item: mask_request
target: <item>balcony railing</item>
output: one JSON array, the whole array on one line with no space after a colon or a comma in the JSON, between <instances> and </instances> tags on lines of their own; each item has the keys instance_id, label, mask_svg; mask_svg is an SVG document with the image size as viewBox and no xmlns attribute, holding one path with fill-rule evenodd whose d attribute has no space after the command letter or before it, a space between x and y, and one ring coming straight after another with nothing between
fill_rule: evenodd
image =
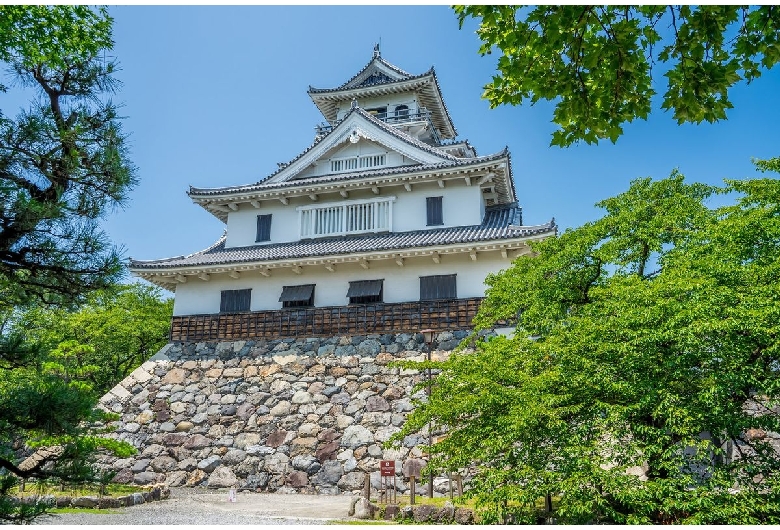
<instances>
[{"instance_id":1,"label":"balcony railing","mask_svg":"<svg viewBox=\"0 0 780 530\"><path fill-rule=\"evenodd\" d=\"M317 308L273 310L228 314L177 316L172 317L170 337L171 342L201 342L227 340L275 339L281 338L416 332L427 327L438 331L469 329L483 298L462 299L393 303L384 303Z\"/></svg>"},{"instance_id":2,"label":"balcony railing","mask_svg":"<svg viewBox=\"0 0 780 530\"><path fill-rule=\"evenodd\" d=\"M307 206L298 208L300 219L300 235L301 239L378 232L391 230L392 224L392 207L395 197L384 197L382 198L334 203L324 206Z\"/></svg>"},{"instance_id":3,"label":"balcony railing","mask_svg":"<svg viewBox=\"0 0 780 530\"><path fill-rule=\"evenodd\" d=\"M431 112L422 106L416 113L410 109L384 113L377 113L373 115L376 119L392 125L403 125L421 121L428 123L430 131L436 143L440 144L441 140L431 120ZM315 127L316 136L322 136L332 131L334 127L340 123L340 119L332 125L325 123L321 123Z\"/></svg>"}]
</instances>

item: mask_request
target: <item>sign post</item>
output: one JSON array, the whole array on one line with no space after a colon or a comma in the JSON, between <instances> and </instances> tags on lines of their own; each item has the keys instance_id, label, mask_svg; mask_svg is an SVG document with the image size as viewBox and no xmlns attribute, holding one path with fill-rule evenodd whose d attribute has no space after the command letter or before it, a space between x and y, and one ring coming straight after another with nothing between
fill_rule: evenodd
<instances>
[{"instance_id":1,"label":"sign post","mask_svg":"<svg viewBox=\"0 0 780 530\"><path fill-rule=\"evenodd\" d=\"M382 479L385 492L384 498L387 503L396 503L395 462L395 460L380 460L380 474ZM390 477L392 477L392 493L389 492L390 481Z\"/></svg>"},{"instance_id":2,"label":"sign post","mask_svg":"<svg viewBox=\"0 0 780 530\"><path fill-rule=\"evenodd\" d=\"M416 481L421 475L421 471L425 464L423 460L412 458L403 462L402 469L403 475L409 479L410 483L410 504L413 505L416 503Z\"/></svg>"}]
</instances>

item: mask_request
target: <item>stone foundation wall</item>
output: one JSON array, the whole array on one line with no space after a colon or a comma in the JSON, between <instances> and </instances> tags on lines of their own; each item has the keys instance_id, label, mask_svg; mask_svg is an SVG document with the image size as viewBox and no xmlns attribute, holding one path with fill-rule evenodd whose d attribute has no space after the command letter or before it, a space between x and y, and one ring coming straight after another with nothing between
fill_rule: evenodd
<instances>
[{"instance_id":1,"label":"stone foundation wall","mask_svg":"<svg viewBox=\"0 0 780 530\"><path fill-rule=\"evenodd\" d=\"M373 488L380 487L379 460L394 458L399 478L404 461L420 458L428 438L416 435L405 438L400 449L384 449L382 444L400 429L417 398L425 394L413 394L413 386L425 377L418 371L388 366L393 360L425 360L427 349L420 334L387 334L322 338L169 344L100 400L103 407L121 415L113 435L138 447L138 454L129 459L104 459L102 464L119 472L115 481L142 484L163 482L171 486L235 487L253 491L291 491L333 494L362 491L365 473L370 471ZM432 359L443 359L468 335L468 331L440 332L432 348ZM448 489L445 478L434 481L440 493ZM402 492L406 487L405 481L398 480Z\"/></svg>"}]
</instances>

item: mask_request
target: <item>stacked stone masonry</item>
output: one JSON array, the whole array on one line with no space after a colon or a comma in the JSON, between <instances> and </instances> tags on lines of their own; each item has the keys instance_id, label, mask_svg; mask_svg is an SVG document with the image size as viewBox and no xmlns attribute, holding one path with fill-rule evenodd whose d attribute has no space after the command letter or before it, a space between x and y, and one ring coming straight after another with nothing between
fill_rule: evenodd
<instances>
[{"instance_id":1,"label":"stacked stone masonry","mask_svg":"<svg viewBox=\"0 0 780 530\"><path fill-rule=\"evenodd\" d=\"M139 451L134 457L124 459L106 458L101 464L118 471L117 482L144 484L163 482L171 486L235 487L240 490L337 494L361 492L367 471L374 489L380 488L379 460L396 460L401 493L408 487L400 472L405 461L421 458L428 437L417 435L405 437L400 448L386 449L382 445L401 428L416 399L425 395L412 389L425 376L418 370L389 366L395 360L425 360L427 349L420 334L386 334L377 335L224 342L171 343L100 399L104 408L120 415L112 436L132 443ZM469 331L440 332L432 346L432 359L445 359ZM444 477L435 480L436 489L442 494L450 487Z\"/></svg>"}]
</instances>

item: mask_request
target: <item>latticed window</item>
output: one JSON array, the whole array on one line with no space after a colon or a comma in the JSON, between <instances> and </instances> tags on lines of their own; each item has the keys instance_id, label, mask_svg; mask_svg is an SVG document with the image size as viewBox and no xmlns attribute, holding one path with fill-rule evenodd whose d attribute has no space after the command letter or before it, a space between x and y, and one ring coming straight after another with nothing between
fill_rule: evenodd
<instances>
[{"instance_id":1,"label":"latticed window","mask_svg":"<svg viewBox=\"0 0 780 530\"><path fill-rule=\"evenodd\" d=\"M272 214L267 214L265 215L257 215L257 227L256 242L270 241L271 238L270 235Z\"/></svg>"},{"instance_id":2,"label":"latticed window","mask_svg":"<svg viewBox=\"0 0 780 530\"><path fill-rule=\"evenodd\" d=\"M436 226L443 225L442 196L426 198L427 220L427 226Z\"/></svg>"},{"instance_id":3,"label":"latticed window","mask_svg":"<svg viewBox=\"0 0 780 530\"><path fill-rule=\"evenodd\" d=\"M300 238L308 238L387 231L392 228L392 204L396 197L386 197L384 198L334 203L328 205L299 207L300 217Z\"/></svg>"},{"instance_id":4,"label":"latticed window","mask_svg":"<svg viewBox=\"0 0 780 530\"><path fill-rule=\"evenodd\" d=\"M345 158L331 160L331 172L341 172L360 169L365 169L384 166L386 163L386 154L376 154L374 155L368 155Z\"/></svg>"},{"instance_id":5,"label":"latticed window","mask_svg":"<svg viewBox=\"0 0 780 530\"><path fill-rule=\"evenodd\" d=\"M349 289L347 295L351 304L379 303L383 301L383 280L372 280L354 281L349 283Z\"/></svg>"},{"instance_id":6,"label":"latticed window","mask_svg":"<svg viewBox=\"0 0 780 530\"><path fill-rule=\"evenodd\" d=\"M314 292L315 284L306 284L308 285L284 286L279 301L283 303L283 308L306 307L312 307L314 300Z\"/></svg>"},{"instance_id":7,"label":"latticed window","mask_svg":"<svg viewBox=\"0 0 780 530\"><path fill-rule=\"evenodd\" d=\"M437 275L420 277L420 300L429 300L452 299L457 298L456 281L456 274L451 275Z\"/></svg>"},{"instance_id":8,"label":"latticed window","mask_svg":"<svg viewBox=\"0 0 780 530\"><path fill-rule=\"evenodd\" d=\"M249 311L251 303L251 289L242 289L238 290L225 290L221 291L220 313L227 313Z\"/></svg>"}]
</instances>

